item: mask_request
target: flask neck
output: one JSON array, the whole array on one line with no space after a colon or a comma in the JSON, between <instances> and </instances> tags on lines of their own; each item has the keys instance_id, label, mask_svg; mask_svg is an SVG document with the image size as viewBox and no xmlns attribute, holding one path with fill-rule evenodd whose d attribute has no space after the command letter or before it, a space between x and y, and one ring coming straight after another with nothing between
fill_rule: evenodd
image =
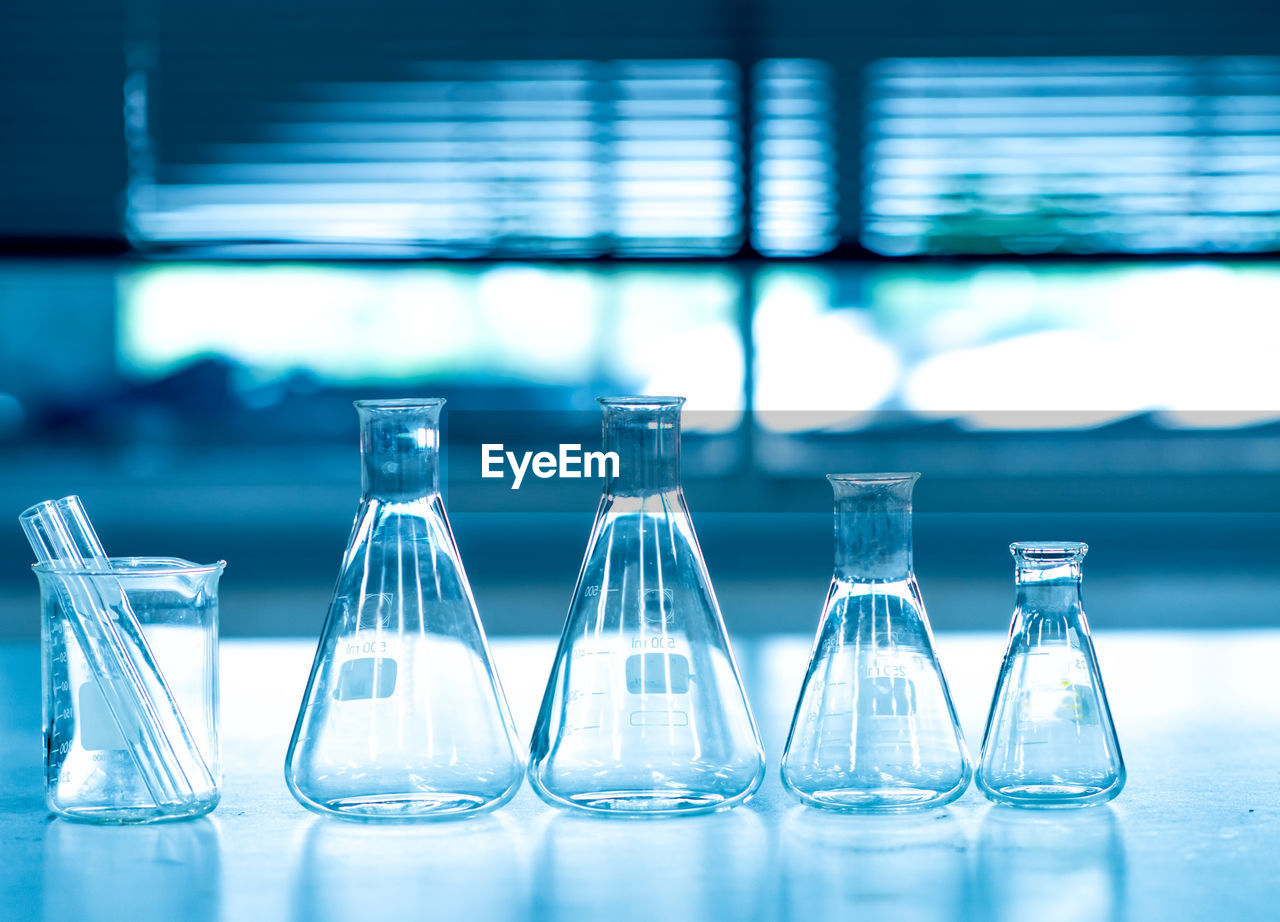
<instances>
[{"instance_id":1,"label":"flask neck","mask_svg":"<svg viewBox=\"0 0 1280 922\"><path fill-rule=\"evenodd\" d=\"M620 397L599 399L603 410L602 438L604 451L616 453L618 460L617 471L606 462L605 495L636 496L679 490L680 415L684 397Z\"/></svg>"},{"instance_id":2,"label":"flask neck","mask_svg":"<svg viewBox=\"0 0 1280 922\"><path fill-rule=\"evenodd\" d=\"M855 581L882 581L910 579L913 570L912 549L912 492L918 474L829 475L835 495L835 570L838 578Z\"/></svg>"},{"instance_id":3,"label":"flask neck","mask_svg":"<svg viewBox=\"0 0 1280 922\"><path fill-rule=\"evenodd\" d=\"M362 499L374 498L402 502L437 494L439 490L439 414L445 400L434 398L417 400L382 400L360 401L356 403L361 425Z\"/></svg>"},{"instance_id":4,"label":"flask neck","mask_svg":"<svg viewBox=\"0 0 1280 922\"><path fill-rule=\"evenodd\" d=\"M1025 545L1014 544L1012 548L1015 560L1016 607L1023 616L1069 616L1082 613L1082 559L1088 548L1081 544Z\"/></svg>"}]
</instances>

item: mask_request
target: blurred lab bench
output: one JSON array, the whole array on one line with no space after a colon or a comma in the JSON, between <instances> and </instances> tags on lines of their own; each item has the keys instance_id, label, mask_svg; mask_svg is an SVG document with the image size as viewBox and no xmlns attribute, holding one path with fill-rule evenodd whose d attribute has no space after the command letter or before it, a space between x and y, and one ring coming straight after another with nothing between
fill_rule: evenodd
<instances>
[{"instance_id":1,"label":"blurred lab bench","mask_svg":"<svg viewBox=\"0 0 1280 922\"><path fill-rule=\"evenodd\" d=\"M313 817L293 801L283 783L282 762L315 644L310 641L235 640L223 642L224 799L205 820L148 827L100 828L50 819L42 802L39 653L36 644L0 645L0 752L0 915L12 921L133 922L430 920L691 920L856 919L1160 922L1187 919L1273 920L1280 897L1280 743L1275 709L1280 698L1280 630L1101 632L1095 638L1128 769L1128 786L1111 806L1073 811L1023 811L989 807L975 787L947 810L913 816L855 817L825 815L796 805L781 789L776 767L809 651L809 637L783 635L739 640L735 648L769 756L768 780L749 804L725 814L669 821L600 820L569 815L544 806L527 786L501 811L469 821L390 829ZM937 644L975 758L1005 638L995 633L942 633ZM494 653L521 734L528 738L556 645L550 637L495 640Z\"/></svg>"}]
</instances>

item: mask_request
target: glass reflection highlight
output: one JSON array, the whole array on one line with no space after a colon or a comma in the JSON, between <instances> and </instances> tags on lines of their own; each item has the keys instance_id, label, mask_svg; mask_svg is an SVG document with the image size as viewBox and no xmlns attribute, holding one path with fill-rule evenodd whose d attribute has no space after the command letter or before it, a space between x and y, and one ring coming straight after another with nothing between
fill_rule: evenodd
<instances>
[{"instance_id":1,"label":"glass reflection highlight","mask_svg":"<svg viewBox=\"0 0 1280 922\"><path fill-rule=\"evenodd\" d=\"M490 815L443 827L369 827L317 819L308 829L296 881L293 916L296 922L362 922L375 917L381 922L420 922L424 919L482 919L490 922L514 922L528 918L530 896L526 868L519 846L519 835L506 818Z\"/></svg>"},{"instance_id":2,"label":"glass reflection highlight","mask_svg":"<svg viewBox=\"0 0 1280 922\"><path fill-rule=\"evenodd\" d=\"M204 817L193 821L155 826L101 827L52 820L44 828L44 919L48 921L73 919L83 922L169 922L180 919L188 922L215 922L220 916L221 859L219 830L214 821Z\"/></svg>"},{"instance_id":3,"label":"glass reflection highlight","mask_svg":"<svg viewBox=\"0 0 1280 922\"><path fill-rule=\"evenodd\" d=\"M1049 917L1055 922L1119 922L1125 915L1126 850L1117 816L1109 805L1067 812L1036 812L996 805L985 815L979 832L977 870L980 917L996 922L1042 922Z\"/></svg>"},{"instance_id":4,"label":"glass reflection highlight","mask_svg":"<svg viewBox=\"0 0 1280 922\"><path fill-rule=\"evenodd\" d=\"M766 916L765 889L768 869L767 838L762 820L747 806L724 813L692 818L629 822L623 830L616 823L562 813L551 816L543 830L535 872L538 888L534 918L559 922L647 922L679 919L691 922L719 922L724 919L757 920Z\"/></svg>"},{"instance_id":5,"label":"glass reflection highlight","mask_svg":"<svg viewBox=\"0 0 1280 922\"><path fill-rule=\"evenodd\" d=\"M890 918L907 922L960 922L968 917L968 843L957 817L947 809L919 815L888 816L834 816L805 808L795 808L783 817L780 833L783 877L782 917L798 919L832 919Z\"/></svg>"}]
</instances>

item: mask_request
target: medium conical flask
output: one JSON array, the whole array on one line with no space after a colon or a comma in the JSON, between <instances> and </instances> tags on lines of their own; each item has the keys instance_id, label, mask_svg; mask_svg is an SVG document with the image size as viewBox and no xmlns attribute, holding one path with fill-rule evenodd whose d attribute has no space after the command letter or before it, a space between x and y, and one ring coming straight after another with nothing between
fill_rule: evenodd
<instances>
[{"instance_id":1,"label":"medium conical flask","mask_svg":"<svg viewBox=\"0 0 1280 922\"><path fill-rule=\"evenodd\" d=\"M472 594L447 519L438 484L440 399L357 401L361 426L362 498L286 760L286 780L293 795L309 810L359 820L423 820L473 813L501 805L513 795L522 778L522 761L506 702L494 671Z\"/></svg>"},{"instance_id":2,"label":"medium conical flask","mask_svg":"<svg viewBox=\"0 0 1280 922\"><path fill-rule=\"evenodd\" d=\"M763 753L678 479L681 397L602 398L604 448L618 455L618 468L606 471L604 491L532 740L530 781L547 802L612 815L679 815L724 809L742 802L756 790L764 773Z\"/></svg>"},{"instance_id":3,"label":"medium conical flask","mask_svg":"<svg viewBox=\"0 0 1280 922\"><path fill-rule=\"evenodd\" d=\"M835 494L835 571L782 761L782 779L787 790L809 805L843 811L887 811L940 806L959 798L970 781L971 767L949 692L933 644L931 632L912 566L911 495L918 473L829 475Z\"/></svg>"},{"instance_id":4,"label":"medium conical flask","mask_svg":"<svg viewBox=\"0 0 1280 922\"><path fill-rule=\"evenodd\" d=\"M1088 545L1074 542L1021 542L1011 545L1016 567L1016 604L1008 644L987 723L977 781L984 794L993 801L1022 806L1079 806L1109 801L1119 793L1125 783L1125 770L1083 607L1081 592L1081 565Z\"/></svg>"}]
</instances>

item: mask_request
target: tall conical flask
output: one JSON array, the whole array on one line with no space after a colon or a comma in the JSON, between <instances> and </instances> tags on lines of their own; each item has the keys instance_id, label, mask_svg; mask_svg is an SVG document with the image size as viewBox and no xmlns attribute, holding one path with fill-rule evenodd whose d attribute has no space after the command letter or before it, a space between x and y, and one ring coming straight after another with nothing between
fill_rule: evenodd
<instances>
[{"instance_id":1,"label":"tall conical flask","mask_svg":"<svg viewBox=\"0 0 1280 922\"><path fill-rule=\"evenodd\" d=\"M604 450L618 454L617 470L607 470L603 494L534 733L531 748L530 782L546 802L606 815L635 816L687 815L729 808L746 800L760 784L764 770L763 752L678 478L681 397L621 397L602 399Z\"/></svg>"},{"instance_id":2,"label":"tall conical flask","mask_svg":"<svg viewBox=\"0 0 1280 922\"><path fill-rule=\"evenodd\" d=\"M1021 542L1010 545L1015 560L1016 602L1008 643L985 732L977 784L990 800L1017 806L1080 806L1110 801L1125 784L1125 769L1082 602L1082 561L1089 548L1079 542Z\"/></svg>"},{"instance_id":3,"label":"tall conical flask","mask_svg":"<svg viewBox=\"0 0 1280 922\"><path fill-rule=\"evenodd\" d=\"M971 765L933 640L912 564L912 492L919 473L828 475L835 494L835 571L781 764L784 787L807 805L841 811L887 812L941 806L961 796L971 779Z\"/></svg>"},{"instance_id":4,"label":"tall conical flask","mask_svg":"<svg viewBox=\"0 0 1280 922\"><path fill-rule=\"evenodd\" d=\"M495 808L512 798L523 777L522 754L439 491L439 416L444 399L358 400L361 431L362 497L286 760L286 784L300 804L318 813L365 821L427 820L471 814Z\"/></svg>"}]
</instances>

